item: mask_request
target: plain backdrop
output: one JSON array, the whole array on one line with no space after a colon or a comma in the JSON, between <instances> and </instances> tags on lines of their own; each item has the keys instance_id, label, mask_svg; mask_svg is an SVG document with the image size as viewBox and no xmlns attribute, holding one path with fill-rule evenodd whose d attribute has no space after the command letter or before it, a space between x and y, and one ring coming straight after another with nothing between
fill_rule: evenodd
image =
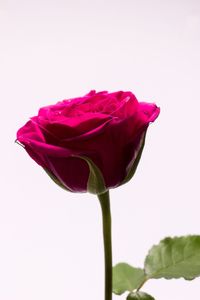
<instances>
[{"instance_id":1,"label":"plain backdrop","mask_svg":"<svg viewBox=\"0 0 200 300\"><path fill-rule=\"evenodd\" d=\"M200 185L199 181L200 159L200 125L200 0L123 0L91 1L64 0L50 1L34 0L0 0L0 90L1 112L0 123L1 137L0 160L1 175L0 218L0 300L29 300L104 299L104 277L103 250L100 206L95 196L88 194L74 194L65 192L52 183L42 169L31 160L24 150L14 143L16 132L31 116L36 115L39 107L55 103L60 100L83 95L92 89L113 91L120 90L131 90L140 101L156 102L161 108L161 114L155 123L150 126L143 156L135 176L129 183L111 192L111 198L113 229L113 263L125 261L135 266L142 267L144 258L150 247L166 236L193 234L200 234ZM200 294L200 279L189 282L182 280L152 280L145 285L143 290L153 295L156 300L179 300L198 299ZM124 296L113 296L114 300L125 300Z\"/></svg>"}]
</instances>

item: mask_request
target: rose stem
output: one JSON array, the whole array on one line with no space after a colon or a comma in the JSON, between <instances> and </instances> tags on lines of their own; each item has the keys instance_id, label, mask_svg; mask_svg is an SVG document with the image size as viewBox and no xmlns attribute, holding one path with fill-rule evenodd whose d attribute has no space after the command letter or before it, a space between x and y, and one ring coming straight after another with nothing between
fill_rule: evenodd
<instances>
[{"instance_id":1,"label":"rose stem","mask_svg":"<svg viewBox=\"0 0 200 300\"><path fill-rule=\"evenodd\" d=\"M98 195L99 200L101 205L102 212L103 228L104 250L105 266L105 300L112 300L112 250L111 229L111 221L110 202L109 191L106 192Z\"/></svg>"}]
</instances>

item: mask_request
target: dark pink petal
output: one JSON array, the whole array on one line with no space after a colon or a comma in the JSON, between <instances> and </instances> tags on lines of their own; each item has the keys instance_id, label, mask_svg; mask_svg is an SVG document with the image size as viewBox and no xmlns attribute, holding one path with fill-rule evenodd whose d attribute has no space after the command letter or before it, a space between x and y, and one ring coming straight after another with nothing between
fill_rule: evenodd
<instances>
[{"instance_id":1,"label":"dark pink petal","mask_svg":"<svg viewBox=\"0 0 200 300\"><path fill-rule=\"evenodd\" d=\"M145 118L143 119L147 122L154 122L155 120L158 116L160 112L160 108L158 107L154 104L142 102L140 102L139 105L139 112L141 112L141 118Z\"/></svg>"},{"instance_id":2,"label":"dark pink petal","mask_svg":"<svg viewBox=\"0 0 200 300\"><path fill-rule=\"evenodd\" d=\"M57 178L61 183L73 192L86 192L87 190L87 182L89 174L89 169L87 163L83 160L78 158L72 157L65 158L53 157L47 156L48 165L50 166L50 170Z\"/></svg>"}]
</instances>

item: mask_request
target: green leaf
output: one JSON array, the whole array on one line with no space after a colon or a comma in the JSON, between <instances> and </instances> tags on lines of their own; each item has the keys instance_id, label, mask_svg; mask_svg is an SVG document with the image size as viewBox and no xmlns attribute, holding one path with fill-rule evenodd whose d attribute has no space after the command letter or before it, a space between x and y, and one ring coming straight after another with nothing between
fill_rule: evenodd
<instances>
[{"instance_id":1,"label":"green leaf","mask_svg":"<svg viewBox=\"0 0 200 300\"><path fill-rule=\"evenodd\" d=\"M133 158L129 164L126 171L127 171L127 174L125 178L120 185L127 183L134 175L136 171L138 165L142 154L145 143L146 130L143 135L142 135L138 146L136 150Z\"/></svg>"},{"instance_id":2,"label":"green leaf","mask_svg":"<svg viewBox=\"0 0 200 300\"><path fill-rule=\"evenodd\" d=\"M134 292L136 293L132 292L134 293L130 293L127 298L127 300L155 300L153 297L146 293L142 292Z\"/></svg>"},{"instance_id":3,"label":"green leaf","mask_svg":"<svg viewBox=\"0 0 200 300\"><path fill-rule=\"evenodd\" d=\"M87 162L88 166L90 171L88 180L87 185L87 191L93 194L101 194L107 191L102 173L93 161L87 157L83 156L75 156L82 159Z\"/></svg>"},{"instance_id":4,"label":"green leaf","mask_svg":"<svg viewBox=\"0 0 200 300\"><path fill-rule=\"evenodd\" d=\"M176 237L172 238L168 237L163 240L157 245L152 247L147 256L145 260L145 271L148 278L164 278L169 279L182 277L188 280L192 280L196 277L200 276L200 236L196 235L189 235L191 236Z\"/></svg>"},{"instance_id":5,"label":"green leaf","mask_svg":"<svg viewBox=\"0 0 200 300\"><path fill-rule=\"evenodd\" d=\"M124 263L120 263L113 267L113 293L120 295L124 293L126 291L132 291L138 288L145 281L146 277L143 269L133 267L128 264Z\"/></svg>"}]
</instances>

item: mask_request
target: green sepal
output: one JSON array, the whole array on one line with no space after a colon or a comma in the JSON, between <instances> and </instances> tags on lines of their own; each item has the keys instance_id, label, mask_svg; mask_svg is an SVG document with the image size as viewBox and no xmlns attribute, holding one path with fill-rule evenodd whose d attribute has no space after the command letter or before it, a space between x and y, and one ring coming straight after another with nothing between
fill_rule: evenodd
<instances>
[{"instance_id":1,"label":"green sepal","mask_svg":"<svg viewBox=\"0 0 200 300\"><path fill-rule=\"evenodd\" d=\"M150 295L146 293L138 291L139 292L132 292L127 296L127 300L155 300L155 298L154 298Z\"/></svg>"},{"instance_id":2,"label":"green sepal","mask_svg":"<svg viewBox=\"0 0 200 300\"><path fill-rule=\"evenodd\" d=\"M51 172L44 168L43 167L44 170L47 174L54 182L55 183L60 187L66 191L67 191L71 192L72 191L63 184L62 183L62 182L58 180L56 176L54 176Z\"/></svg>"},{"instance_id":3,"label":"green sepal","mask_svg":"<svg viewBox=\"0 0 200 300\"><path fill-rule=\"evenodd\" d=\"M135 268L126 263L119 263L113 267L113 293L120 295L127 291L132 291L139 288L142 284L144 281L145 283L146 276L143 269L137 268Z\"/></svg>"},{"instance_id":4,"label":"green sepal","mask_svg":"<svg viewBox=\"0 0 200 300\"><path fill-rule=\"evenodd\" d=\"M128 182L134 175L136 171L138 165L141 158L145 143L146 131L145 131L141 137L140 140L139 144L136 150L135 151L134 157L133 157L126 170L127 174L125 178L120 185L122 185Z\"/></svg>"},{"instance_id":5,"label":"green sepal","mask_svg":"<svg viewBox=\"0 0 200 300\"><path fill-rule=\"evenodd\" d=\"M200 235L188 235L190 236L175 237L173 238L169 237L162 240L159 244L152 247L149 252L145 260L145 271L148 278L166 278L164 279L180 278L182 277L187 280L191 280L199 276L200 276Z\"/></svg>"},{"instance_id":6,"label":"green sepal","mask_svg":"<svg viewBox=\"0 0 200 300\"><path fill-rule=\"evenodd\" d=\"M100 170L96 165L90 158L83 156L74 156L84 160L86 162L87 162L89 169L89 175L87 183L87 191L90 193L99 195L97 194L100 194L105 193L108 189L106 188L103 176Z\"/></svg>"}]
</instances>

